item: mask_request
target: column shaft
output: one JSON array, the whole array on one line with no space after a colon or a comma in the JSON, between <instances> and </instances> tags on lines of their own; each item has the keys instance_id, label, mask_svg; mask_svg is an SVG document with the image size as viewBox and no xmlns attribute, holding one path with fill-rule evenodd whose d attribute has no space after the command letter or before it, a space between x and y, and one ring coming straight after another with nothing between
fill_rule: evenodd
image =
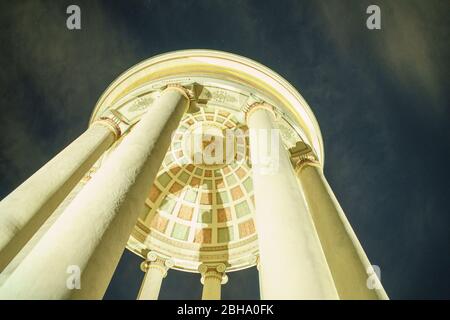
<instances>
[{"instance_id":1,"label":"column shaft","mask_svg":"<svg viewBox=\"0 0 450 320\"><path fill-rule=\"evenodd\" d=\"M0 202L0 272L2 271L54 210L69 193L102 154L111 146L115 139L115 135L111 129L103 125L94 124L78 138L34 174Z\"/></svg>"},{"instance_id":2,"label":"column shaft","mask_svg":"<svg viewBox=\"0 0 450 320\"><path fill-rule=\"evenodd\" d=\"M143 282L138 295L138 300L157 300L158 298L162 282L165 276L165 272L163 272L155 268L150 267L145 274Z\"/></svg>"},{"instance_id":3,"label":"column shaft","mask_svg":"<svg viewBox=\"0 0 450 320\"><path fill-rule=\"evenodd\" d=\"M337 293L316 232L287 153L283 145L278 131L274 129L272 113L265 109L259 108L250 112L247 117L247 123L250 130L250 148L252 163L252 172L255 197L256 213L255 219L259 242L260 260L260 289L262 299L338 299ZM265 148L271 151L268 161L263 161L260 151ZM266 162L275 167L267 172ZM271 134L275 135L272 146L271 139ZM268 139L263 139L265 130Z\"/></svg>"},{"instance_id":4,"label":"column shaft","mask_svg":"<svg viewBox=\"0 0 450 320\"><path fill-rule=\"evenodd\" d=\"M35 233L33 236L19 252L13 259L4 269L1 274L2 276L0 280L0 287L6 279L19 265L23 260L31 251L47 231L54 223L70 203L82 189L86 183L83 178L75 187L63 201L55 210Z\"/></svg>"},{"instance_id":5,"label":"column shaft","mask_svg":"<svg viewBox=\"0 0 450 320\"><path fill-rule=\"evenodd\" d=\"M199 271L202 275L201 280L203 287L202 296L202 300L221 300L221 285L227 283L228 279L225 273L226 265L223 263L214 265L206 264L201 264L199 267Z\"/></svg>"},{"instance_id":6,"label":"column shaft","mask_svg":"<svg viewBox=\"0 0 450 320\"><path fill-rule=\"evenodd\" d=\"M312 216L337 289L341 299L387 299L387 295L379 283L379 288L374 287L370 289L367 284L369 278L368 271L371 265L366 255L355 234L326 179L320 167L304 164L297 172L300 181Z\"/></svg>"},{"instance_id":7,"label":"column shaft","mask_svg":"<svg viewBox=\"0 0 450 320\"><path fill-rule=\"evenodd\" d=\"M220 279L216 277L206 276L203 281L204 282L203 287L202 296L202 300L220 300L221 298L221 279Z\"/></svg>"},{"instance_id":8,"label":"column shaft","mask_svg":"<svg viewBox=\"0 0 450 320\"><path fill-rule=\"evenodd\" d=\"M138 294L138 300L157 300L159 295L163 279L167 276L167 272L169 268L173 266L173 262L171 259L165 258L156 253L151 251L147 255L147 260L141 264L141 270L145 272L145 274L140 290Z\"/></svg>"},{"instance_id":9,"label":"column shaft","mask_svg":"<svg viewBox=\"0 0 450 320\"><path fill-rule=\"evenodd\" d=\"M38 298L51 299L101 299L107 287L123 251L132 229L145 206L145 200L170 143L172 133L176 128L189 103L187 95L183 95L181 89L177 90L166 89L132 130L91 179L7 280L0 289L0 299L34 299ZM68 276L67 269L72 266L78 267L81 272L81 289L70 289L66 284Z\"/></svg>"}]
</instances>

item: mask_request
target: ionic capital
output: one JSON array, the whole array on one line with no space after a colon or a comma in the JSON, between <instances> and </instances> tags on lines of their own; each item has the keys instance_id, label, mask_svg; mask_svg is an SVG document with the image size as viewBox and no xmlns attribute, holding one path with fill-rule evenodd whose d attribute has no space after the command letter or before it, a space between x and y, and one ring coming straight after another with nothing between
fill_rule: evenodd
<instances>
[{"instance_id":1,"label":"ionic capital","mask_svg":"<svg viewBox=\"0 0 450 320\"><path fill-rule=\"evenodd\" d=\"M178 83L172 83L167 85L167 86L163 88L163 93L164 91L173 90L177 91L180 93L188 100L188 105L186 111L194 112L198 111L197 104L198 99L203 89L203 86L197 83L185 84L182 85Z\"/></svg>"},{"instance_id":2,"label":"ionic capital","mask_svg":"<svg viewBox=\"0 0 450 320\"><path fill-rule=\"evenodd\" d=\"M252 258L251 263L255 265L258 271L260 270L260 256L258 255L254 255Z\"/></svg>"},{"instance_id":3,"label":"ionic capital","mask_svg":"<svg viewBox=\"0 0 450 320\"><path fill-rule=\"evenodd\" d=\"M261 110L261 109L269 111L269 112L274 118L275 120L276 116L275 110L273 106L265 102L261 101L257 101L245 106L243 110L245 114L245 119L247 123L248 121L248 120L252 114L256 111Z\"/></svg>"},{"instance_id":4,"label":"ionic capital","mask_svg":"<svg viewBox=\"0 0 450 320\"><path fill-rule=\"evenodd\" d=\"M106 127L112 131L117 141L131 126L128 119L121 114L118 110L112 109L108 109L100 116L101 117L92 124L97 124L102 125Z\"/></svg>"},{"instance_id":5,"label":"ionic capital","mask_svg":"<svg viewBox=\"0 0 450 320\"><path fill-rule=\"evenodd\" d=\"M192 101L195 98L192 92L183 86L177 83L172 83L174 84L168 84L164 90L163 91L163 92L171 90L173 90L177 91L183 95L188 101Z\"/></svg>"},{"instance_id":6,"label":"ionic capital","mask_svg":"<svg viewBox=\"0 0 450 320\"><path fill-rule=\"evenodd\" d=\"M141 270L145 272L149 272L147 271L151 269L156 269L162 273L162 274L164 278L167 274L168 269L174 266L174 261L167 257L165 257L153 251L149 251L147 255L146 260L141 263Z\"/></svg>"},{"instance_id":7,"label":"ionic capital","mask_svg":"<svg viewBox=\"0 0 450 320\"><path fill-rule=\"evenodd\" d=\"M166 86L163 90L163 92L167 90L175 90L179 92L184 96L190 101L197 101L200 95L203 88L202 86L196 83L182 85L178 83L171 83Z\"/></svg>"},{"instance_id":8,"label":"ionic capital","mask_svg":"<svg viewBox=\"0 0 450 320\"><path fill-rule=\"evenodd\" d=\"M213 278L218 280L221 284L225 284L228 282L228 278L226 274L225 275L226 266L223 262L219 264L201 264L198 268L198 270L202 276L201 279L201 283L204 284L206 278Z\"/></svg>"},{"instance_id":9,"label":"ionic capital","mask_svg":"<svg viewBox=\"0 0 450 320\"><path fill-rule=\"evenodd\" d=\"M308 165L320 167L320 163L312 150L310 146L302 141L298 141L294 147L289 150L291 157L291 161L293 165L296 172L299 172L304 166Z\"/></svg>"},{"instance_id":10,"label":"ionic capital","mask_svg":"<svg viewBox=\"0 0 450 320\"><path fill-rule=\"evenodd\" d=\"M102 116L92 124L96 124L101 125L108 129L114 134L115 140L119 139L122 134L122 131L119 125L120 123L120 119L113 117L106 117Z\"/></svg>"}]
</instances>

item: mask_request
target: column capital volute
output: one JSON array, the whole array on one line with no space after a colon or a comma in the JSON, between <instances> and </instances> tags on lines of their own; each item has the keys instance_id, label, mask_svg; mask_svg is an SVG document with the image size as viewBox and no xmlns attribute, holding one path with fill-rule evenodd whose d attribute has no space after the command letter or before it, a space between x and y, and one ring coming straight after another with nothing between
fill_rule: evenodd
<instances>
[{"instance_id":1,"label":"column capital volute","mask_svg":"<svg viewBox=\"0 0 450 320\"><path fill-rule=\"evenodd\" d=\"M297 141L296 145L289 150L291 157L291 161L293 165L296 172L298 172L307 165L319 167L320 168L321 166L316 155L314 153L312 149L309 145L302 141Z\"/></svg>"},{"instance_id":2,"label":"column capital volute","mask_svg":"<svg viewBox=\"0 0 450 320\"><path fill-rule=\"evenodd\" d=\"M97 124L105 126L113 132L116 140L122 136L130 129L132 125L127 118L122 115L121 112L112 107L105 110L97 120L92 123Z\"/></svg>"},{"instance_id":3,"label":"column capital volute","mask_svg":"<svg viewBox=\"0 0 450 320\"><path fill-rule=\"evenodd\" d=\"M188 105L186 111L194 112L198 111L197 104L198 99L200 95L203 90L203 86L195 82L193 83L185 84L175 83L171 83L162 88L162 92L173 90L177 91L183 95L188 101Z\"/></svg>"},{"instance_id":4,"label":"column capital volute","mask_svg":"<svg viewBox=\"0 0 450 320\"><path fill-rule=\"evenodd\" d=\"M254 264L259 272L260 258L261 257L257 254L256 254L252 256L251 260L251 264Z\"/></svg>"},{"instance_id":5,"label":"column capital volute","mask_svg":"<svg viewBox=\"0 0 450 320\"><path fill-rule=\"evenodd\" d=\"M124 131L121 127L121 125L123 121L115 114L111 111L110 111L103 115L95 121L94 120L93 125L100 125L105 127L111 131L114 135L116 141L117 140L121 137L124 132Z\"/></svg>"},{"instance_id":6,"label":"column capital volute","mask_svg":"<svg viewBox=\"0 0 450 320\"><path fill-rule=\"evenodd\" d=\"M248 120L253 113L258 110L267 110L274 118L275 119L276 118L275 107L270 104L266 102L262 101L256 101L248 103L243 109L244 114L245 112L245 119L248 124Z\"/></svg>"},{"instance_id":7,"label":"column capital volute","mask_svg":"<svg viewBox=\"0 0 450 320\"><path fill-rule=\"evenodd\" d=\"M174 266L174 261L170 258L153 251L149 251L146 256L146 260L142 262L140 267L142 271L146 272L151 268L156 269L162 272L164 277L167 275L167 270Z\"/></svg>"},{"instance_id":8,"label":"column capital volute","mask_svg":"<svg viewBox=\"0 0 450 320\"><path fill-rule=\"evenodd\" d=\"M199 265L198 270L201 275L202 275L201 279L201 283L204 284L205 277L206 278L214 278L218 279L221 283L222 284L226 284L228 281L228 277L225 273L226 269L226 265L224 263L214 264L207 264L203 263Z\"/></svg>"},{"instance_id":9,"label":"column capital volute","mask_svg":"<svg viewBox=\"0 0 450 320\"><path fill-rule=\"evenodd\" d=\"M195 97L192 91L190 90L178 83L170 83L172 84L168 84L167 86L163 88L163 92L166 91L174 90L180 92L186 99L190 101L194 100Z\"/></svg>"}]
</instances>

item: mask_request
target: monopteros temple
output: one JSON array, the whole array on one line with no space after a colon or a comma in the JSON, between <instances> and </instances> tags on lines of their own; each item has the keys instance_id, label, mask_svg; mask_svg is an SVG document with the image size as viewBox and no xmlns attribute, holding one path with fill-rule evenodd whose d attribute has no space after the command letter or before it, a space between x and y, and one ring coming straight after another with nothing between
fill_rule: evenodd
<instances>
[{"instance_id":1,"label":"monopteros temple","mask_svg":"<svg viewBox=\"0 0 450 320\"><path fill-rule=\"evenodd\" d=\"M228 53L204 50L189 50L165 54L146 60L123 73L106 89L94 108L87 130L0 202L0 299L102 299L125 247L144 259L141 266L145 276L137 299L157 299L162 282L171 269L197 273L203 286L202 299L221 299L221 286L227 284L227 274L257 265L262 299L387 299L386 294L373 272L371 265L324 176L324 150L319 126L309 106L298 92L284 79L266 67L251 60ZM78 274L79 284L73 279Z\"/></svg>"}]
</instances>

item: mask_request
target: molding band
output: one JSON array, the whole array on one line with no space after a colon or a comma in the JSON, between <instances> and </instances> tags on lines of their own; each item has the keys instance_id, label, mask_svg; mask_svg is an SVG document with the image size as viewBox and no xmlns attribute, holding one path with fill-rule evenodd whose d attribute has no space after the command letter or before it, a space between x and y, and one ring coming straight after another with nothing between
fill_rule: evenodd
<instances>
[{"instance_id":1,"label":"molding band","mask_svg":"<svg viewBox=\"0 0 450 320\"><path fill-rule=\"evenodd\" d=\"M122 134L121 130L117 122L116 123L113 119L106 117L100 117L98 120L93 123L94 124L98 124L103 126L109 129L114 135L116 140L120 138Z\"/></svg>"},{"instance_id":2,"label":"molding band","mask_svg":"<svg viewBox=\"0 0 450 320\"><path fill-rule=\"evenodd\" d=\"M245 108L244 113L245 111L245 119L247 123L248 121L248 120L252 113L253 113L256 111L263 109L269 111L275 119L276 117L276 115L275 110L273 106L265 102L256 102L254 103L253 103L249 106Z\"/></svg>"}]
</instances>

